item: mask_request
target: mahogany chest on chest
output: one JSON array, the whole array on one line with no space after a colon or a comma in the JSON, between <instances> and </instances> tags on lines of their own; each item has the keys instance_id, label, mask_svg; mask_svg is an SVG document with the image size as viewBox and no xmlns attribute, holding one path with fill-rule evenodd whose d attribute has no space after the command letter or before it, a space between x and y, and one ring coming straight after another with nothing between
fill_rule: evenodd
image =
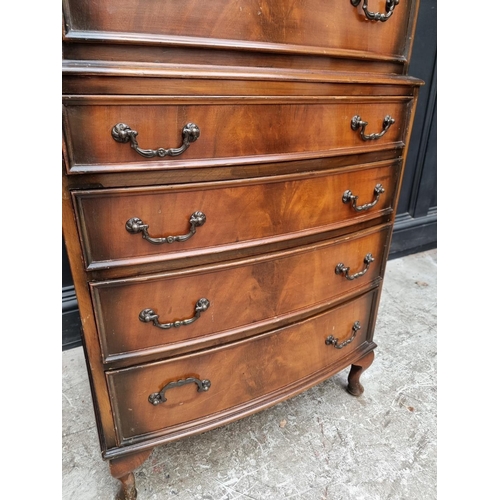
<instances>
[{"instance_id":1,"label":"mahogany chest on chest","mask_svg":"<svg viewBox=\"0 0 500 500\"><path fill-rule=\"evenodd\" d=\"M373 362L375 323L420 81L407 75L419 1L406 0L210 0L105 0L101 1L63 0L63 228L82 321L82 333L103 457L109 461L111 474L121 481L120 498L136 498L134 471L156 446L226 424L289 398L351 365L346 389L356 397L363 392L359 375Z\"/></svg>"}]
</instances>

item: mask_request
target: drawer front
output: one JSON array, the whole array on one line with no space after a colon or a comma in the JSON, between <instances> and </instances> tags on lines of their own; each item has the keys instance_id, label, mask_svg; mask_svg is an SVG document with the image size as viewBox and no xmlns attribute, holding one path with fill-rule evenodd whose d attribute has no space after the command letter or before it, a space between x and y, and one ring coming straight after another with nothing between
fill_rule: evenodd
<instances>
[{"instance_id":1,"label":"drawer front","mask_svg":"<svg viewBox=\"0 0 500 500\"><path fill-rule=\"evenodd\" d=\"M216 252L287 239L331 229L386 214L392 211L399 168L398 161L373 167L353 168L342 171L270 178L179 186L82 191L73 193L78 215L78 222L87 267L93 269L172 259ZM190 236L183 241L156 243L154 239L184 235ZM202 213L195 222L190 224L191 216L198 212ZM138 218L143 224L131 222L127 228L127 222Z\"/></svg>"},{"instance_id":2,"label":"drawer front","mask_svg":"<svg viewBox=\"0 0 500 500\"><path fill-rule=\"evenodd\" d=\"M108 0L104 2L83 2L76 0L65 0L64 5L65 20L69 38L78 36L92 39L107 38L139 42L174 43L178 45L251 48L282 52L288 50L282 44L289 45L288 51L301 52L314 52L334 50L359 51L373 57L396 57L406 55L406 38L413 2L403 0L387 13L386 0L367 0L367 12L391 17L384 22L368 19L363 10L363 0L353 7L351 0L309 0L305 2L291 2L287 0L238 1L216 0L205 1L187 0L150 0L145 4L137 0Z\"/></svg>"},{"instance_id":3,"label":"drawer front","mask_svg":"<svg viewBox=\"0 0 500 500\"><path fill-rule=\"evenodd\" d=\"M285 322L292 315L330 302L360 287L365 287L381 276L381 269L391 227L381 229L366 231L360 236L345 238L316 245L250 259L246 261L144 278L134 278L112 282L91 284L97 317L98 327L105 360L114 360L128 353L136 356L147 355L153 352L199 347L200 339L213 344L247 335L256 329L270 329L280 321ZM349 267L348 273L335 270L339 264ZM374 262L367 262L366 255L372 255ZM348 279L359 272L356 278Z\"/></svg>"},{"instance_id":4,"label":"drawer front","mask_svg":"<svg viewBox=\"0 0 500 500\"><path fill-rule=\"evenodd\" d=\"M282 399L292 385L296 386L314 374L334 365L357 348L370 337L371 325L371 312L374 306L375 292L371 292L337 308L304 321L261 336L183 357L127 369L108 372L107 377L116 427L122 441L154 433L163 434L174 432L180 427L194 425L199 421L217 420L226 413L241 411L262 398ZM331 336L330 343L326 340Z\"/></svg>"},{"instance_id":5,"label":"drawer front","mask_svg":"<svg viewBox=\"0 0 500 500\"><path fill-rule=\"evenodd\" d=\"M159 98L149 105L145 99L115 100L104 98L94 105L92 99L82 99L65 105L65 132L70 172L91 171L95 172L201 167L313 158L337 154L355 153L376 148L392 148L403 141L407 115L412 99L408 97L348 98L322 98L319 103L306 99L299 102L290 98L283 98L284 103L268 103L269 99L257 98L252 102L223 98L201 102L188 98L183 102ZM353 124L354 117L359 117L357 129ZM384 121L387 115L395 121ZM373 138L365 140L362 134Z\"/></svg>"}]
</instances>

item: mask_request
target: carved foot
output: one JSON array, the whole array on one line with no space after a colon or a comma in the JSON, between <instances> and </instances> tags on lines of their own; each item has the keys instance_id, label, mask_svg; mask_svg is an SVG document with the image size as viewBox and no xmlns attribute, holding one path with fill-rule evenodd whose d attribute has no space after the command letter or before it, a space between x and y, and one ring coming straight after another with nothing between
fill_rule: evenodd
<instances>
[{"instance_id":1,"label":"carved foot","mask_svg":"<svg viewBox=\"0 0 500 500\"><path fill-rule=\"evenodd\" d=\"M365 391L359 380L361 375L372 363L374 359L374 352L372 351L359 360L352 364L350 372L348 376L348 382L347 391L352 395L359 396Z\"/></svg>"},{"instance_id":2,"label":"carved foot","mask_svg":"<svg viewBox=\"0 0 500 500\"><path fill-rule=\"evenodd\" d=\"M120 458L110 460L109 464L111 475L121 482L121 488L114 500L137 500L137 491L135 485L135 478L133 472L133 470L139 467L149 456L152 450L146 450L146 451Z\"/></svg>"}]
</instances>

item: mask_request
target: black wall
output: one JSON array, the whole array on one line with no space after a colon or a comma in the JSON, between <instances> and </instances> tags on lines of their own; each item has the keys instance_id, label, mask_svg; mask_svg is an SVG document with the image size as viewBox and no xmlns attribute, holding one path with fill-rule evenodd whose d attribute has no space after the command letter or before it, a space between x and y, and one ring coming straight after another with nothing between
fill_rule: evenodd
<instances>
[{"instance_id":1,"label":"black wall","mask_svg":"<svg viewBox=\"0 0 500 500\"><path fill-rule=\"evenodd\" d=\"M72 348L81 345L80 328L80 321L77 302L70 270L65 246L63 241L62 246L62 332L62 344L63 350Z\"/></svg>"},{"instance_id":2,"label":"black wall","mask_svg":"<svg viewBox=\"0 0 500 500\"><path fill-rule=\"evenodd\" d=\"M403 181L390 253L390 259L428 249L437 247L437 139L436 135L437 119L437 0L421 0L412 56L409 71L410 75L424 80L425 84L420 91Z\"/></svg>"},{"instance_id":3,"label":"black wall","mask_svg":"<svg viewBox=\"0 0 500 500\"><path fill-rule=\"evenodd\" d=\"M409 74L425 81L425 85L421 87L400 198L390 253L390 259L437 247L437 140L436 136L437 116L436 62L437 58L437 0L421 0L419 13ZM63 242L62 257L62 348L67 349L81 345L78 308L65 247Z\"/></svg>"}]
</instances>

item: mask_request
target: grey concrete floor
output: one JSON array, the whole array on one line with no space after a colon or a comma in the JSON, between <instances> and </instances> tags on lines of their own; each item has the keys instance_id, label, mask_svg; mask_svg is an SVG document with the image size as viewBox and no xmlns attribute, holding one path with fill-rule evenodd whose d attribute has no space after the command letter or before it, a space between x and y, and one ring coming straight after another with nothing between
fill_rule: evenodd
<instances>
[{"instance_id":1,"label":"grey concrete floor","mask_svg":"<svg viewBox=\"0 0 500 500\"><path fill-rule=\"evenodd\" d=\"M345 391L348 369L296 397L255 415L218 429L155 449L149 458L136 472L138 500L174 499L179 500L283 500L287 499L308 500L428 500L437 498L437 389L436 385L437 251L431 250L388 262L374 341L378 344L373 365L360 377L366 392L357 399ZM110 476L106 462L101 459L83 353L81 347L62 352L62 491L64 500L112 500L118 489L118 482Z\"/></svg>"}]
</instances>

